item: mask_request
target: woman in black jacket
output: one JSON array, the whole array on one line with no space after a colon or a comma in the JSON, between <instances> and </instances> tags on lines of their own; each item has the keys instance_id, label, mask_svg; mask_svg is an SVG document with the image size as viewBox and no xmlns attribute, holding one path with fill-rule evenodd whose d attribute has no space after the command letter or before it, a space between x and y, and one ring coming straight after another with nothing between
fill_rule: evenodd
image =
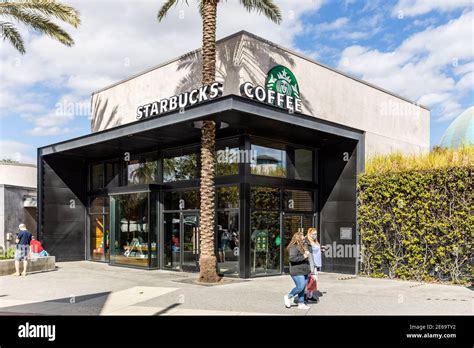
<instances>
[{"instance_id":1,"label":"woman in black jacket","mask_svg":"<svg viewBox=\"0 0 474 348\"><path fill-rule=\"evenodd\" d=\"M289 294L284 296L284 303L287 308L291 307L292 298L297 295L298 297L298 308L306 310L310 308L304 302L304 293L308 279L308 275L311 271L308 258L309 252L305 247L304 240L304 236L302 232L296 232L293 236L287 248L289 253L290 270L290 274L296 286L291 290Z\"/></svg>"}]
</instances>

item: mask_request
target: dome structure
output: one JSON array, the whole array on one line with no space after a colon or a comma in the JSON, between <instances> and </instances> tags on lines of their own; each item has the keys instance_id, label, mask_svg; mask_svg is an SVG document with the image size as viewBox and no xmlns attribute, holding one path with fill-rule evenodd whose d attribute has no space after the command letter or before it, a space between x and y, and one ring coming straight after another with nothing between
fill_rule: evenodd
<instances>
[{"instance_id":1,"label":"dome structure","mask_svg":"<svg viewBox=\"0 0 474 348\"><path fill-rule=\"evenodd\" d=\"M458 116L448 127L444 133L441 139L440 144L441 147L453 148L457 148L464 144L465 145L474 145L474 106L471 106Z\"/></svg>"}]
</instances>

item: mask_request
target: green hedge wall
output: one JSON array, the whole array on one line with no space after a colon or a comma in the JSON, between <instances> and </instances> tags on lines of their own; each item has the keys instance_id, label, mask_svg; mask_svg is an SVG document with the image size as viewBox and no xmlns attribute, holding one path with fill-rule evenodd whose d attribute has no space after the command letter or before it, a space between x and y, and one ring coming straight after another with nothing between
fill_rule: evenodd
<instances>
[{"instance_id":1,"label":"green hedge wall","mask_svg":"<svg viewBox=\"0 0 474 348\"><path fill-rule=\"evenodd\" d=\"M421 281L448 281L458 283L466 283L472 280L474 227L472 166L462 166L430 170L416 170L374 175L361 174L358 181L358 217L362 247L362 262L361 273L369 276L407 279Z\"/></svg>"}]
</instances>

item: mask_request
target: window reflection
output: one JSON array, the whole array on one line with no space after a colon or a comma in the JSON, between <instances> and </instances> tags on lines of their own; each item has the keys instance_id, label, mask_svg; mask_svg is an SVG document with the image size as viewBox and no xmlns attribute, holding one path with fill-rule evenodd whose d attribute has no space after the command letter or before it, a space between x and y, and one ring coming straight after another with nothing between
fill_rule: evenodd
<instances>
[{"instance_id":1,"label":"window reflection","mask_svg":"<svg viewBox=\"0 0 474 348\"><path fill-rule=\"evenodd\" d=\"M251 187L251 206L252 210L280 210L280 190L276 188L264 187Z\"/></svg>"},{"instance_id":2,"label":"window reflection","mask_svg":"<svg viewBox=\"0 0 474 348\"><path fill-rule=\"evenodd\" d=\"M280 229L280 214L276 212L255 211L251 213L251 272L253 275L279 273L280 271L280 248L281 244Z\"/></svg>"},{"instance_id":3,"label":"window reflection","mask_svg":"<svg viewBox=\"0 0 474 348\"><path fill-rule=\"evenodd\" d=\"M239 208L239 190L238 186L226 186L224 187L217 187L217 208L222 209Z\"/></svg>"},{"instance_id":4,"label":"window reflection","mask_svg":"<svg viewBox=\"0 0 474 348\"><path fill-rule=\"evenodd\" d=\"M196 179L198 176L198 169L197 162L198 158L197 154L189 154L185 155L163 159L163 181L167 182Z\"/></svg>"},{"instance_id":5,"label":"window reflection","mask_svg":"<svg viewBox=\"0 0 474 348\"><path fill-rule=\"evenodd\" d=\"M157 163L156 159L147 157L133 159L128 163L127 168L127 179L128 185L145 184L149 184L156 183L157 173Z\"/></svg>"},{"instance_id":6,"label":"window reflection","mask_svg":"<svg viewBox=\"0 0 474 348\"><path fill-rule=\"evenodd\" d=\"M280 149L268 147L252 144L251 147L252 152L251 167L251 173L256 175L260 175L278 177L286 177L286 151Z\"/></svg>"},{"instance_id":7,"label":"window reflection","mask_svg":"<svg viewBox=\"0 0 474 348\"><path fill-rule=\"evenodd\" d=\"M156 252L157 248L156 242L149 245L149 234L150 230L148 212L148 193L135 193L133 194L127 194L112 196L111 200L114 208L114 224L113 241L111 259L113 263L147 267L150 252Z\"/></svg>"},{"instance_id":8,"label":"window reflection","mask_svg":"<svg viewBox=\"0 0 474 348\"><path fill-rule=\"evenodd\" d=\"M216 151L216 176L236 175L238 174L240 158L241 156L240 148L236 147L231 148L227 147L225 149L221 149Z\"/></svg>"},{"instance_id":9,"label":"window reflection","mask_svg":"<svg viewBox=\"0 0 474 348\"><path fill-rule=\"evenodd\" d=\"M284 209L288 211L313 211L313 201L314 199L312 191L290 190L285 190L283 193L283 201Z\"/></svg>"},{"instance_id":10,"label":"window reflection","mask_svg":"<svg viewBox=\"0 0 474 348\"><path fill-rule=\"evenodd\" d=\"M182 210L199 209L200 205L200 195L198 190L194 190L190 191L170 191L164 192L164 210Z\"/></svg>"},{"instance_id":11,"label":"window reflection","mask_svg":"<svg viewBox=\"0 0 474 348\"><path fill-rule=\"evenodd\" d=\"M313 165L313 151L306 149L294 149L294 156L290 156L293 158L293 162L291 164L293 168L294 172L294 179L301 180L312 181Z\"/></svg>"},{"instance_id":12,"label":"window reflection","mask_svg":"<svg viewBox=\"0 0 474 348\"><path fill-rule=\"evenodd\" d=\"M103 188L104 182L104 167L103 163L98 163L100 164L95 164L91 165L91 186L90 184L92 190L99 189Z\"/></svg>"},{"instance_id":13,"label":"window reflection","mask_svg":"<svg viewBox=\"0 0 474 348\"><path fill-rule=\"evenodd\" d=\"M106 169L105 186L108 187L115 187L120 186L119 175L120 169L120 165L118 161L113 161L115 162L107 162L106 165Z\"/></svg>"}]
</instances>

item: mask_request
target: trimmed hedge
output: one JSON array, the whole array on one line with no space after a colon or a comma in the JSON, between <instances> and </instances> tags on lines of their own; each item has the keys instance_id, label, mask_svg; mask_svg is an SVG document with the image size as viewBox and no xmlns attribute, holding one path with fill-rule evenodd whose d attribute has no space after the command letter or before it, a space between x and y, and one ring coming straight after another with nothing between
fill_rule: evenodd
<instances>
[{"instance_id":1,"label":"trimmed hedge","mask_svg":"<svg viewBox=\"0 0 474 348\"><path fill-rule=\"evenodd\" d=\"M423 281L448 281L456 283L466 283L472 280L474 226L473 203L473 166L469 162L465 165L425 170L408 170L378 174L362 174L358 181L358 217L362 248L362 261L361 274L376 277L384 277Z\"/></svg>"}]
</instances>

